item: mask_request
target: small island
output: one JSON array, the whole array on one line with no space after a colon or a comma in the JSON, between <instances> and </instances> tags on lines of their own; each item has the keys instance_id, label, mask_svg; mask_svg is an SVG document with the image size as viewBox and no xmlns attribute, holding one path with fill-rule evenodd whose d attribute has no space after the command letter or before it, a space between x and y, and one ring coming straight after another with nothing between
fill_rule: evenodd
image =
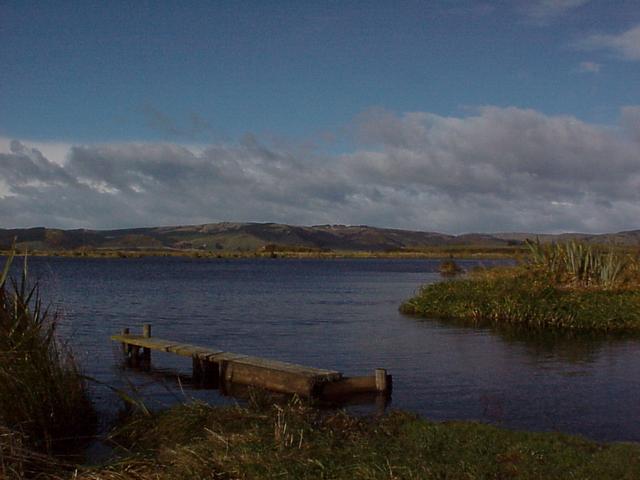
<instances>
[{"instance_id":1,"label":"small island","mask_svg":"<svg viewBox=\"0 0 640 480\"><path fill-rule=\"evenodd\" d=\"M557 330L606 333L640 333L640 264L637 255L610 247L587 244L574 241L544 245L538 242L527 242L530 255L514 266L475 270L463 279L432 284L422 287L417 295L401 305L401 312L424 317L455 320L474 325L489 325L499 327L520 327L532 330Z\"/></svg>"}]
</instances>

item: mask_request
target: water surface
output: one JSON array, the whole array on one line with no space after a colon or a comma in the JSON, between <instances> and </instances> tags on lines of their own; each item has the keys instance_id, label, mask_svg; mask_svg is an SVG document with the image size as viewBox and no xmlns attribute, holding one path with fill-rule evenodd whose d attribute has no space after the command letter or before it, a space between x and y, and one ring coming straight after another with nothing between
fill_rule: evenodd
<instances>
[{"instance_id":1,"label":"water surface","mask_svg":"<svg viewBox=\"0 0 640 480\"><path fill-rule=\"evenodd\" d=\"M61 331L70 341L88 375L115 386L139 385L148 400L162 406L193 396L218 403L233 401L219 397L214 391L181 390L174 382L155 382L140 374L124 373L119 367L118 346L109 341L109 336L124 327L138 328L145 322L153 323L153 335L179 341L205 345L231 351L343 371L347 375L369 374L377 367L385 367L394 375L393 408L408 409L434 420L473 419L518 429L573 432L601 440L640 440L640 340L543 339L447 324L436 320L420 320L398 314L398 305L422 284L440 280L437 260L203 260L171 258L102 259L33 258L30 269L43 279L46 296L54 301L62 316ZM112 391L97 386L93 391L100 411L113 413L119 404ZM188 372L190 364L173 356L153 353L154 364ZM480 262L459 262L469 269Z\"/></svg>"}]
</instances>

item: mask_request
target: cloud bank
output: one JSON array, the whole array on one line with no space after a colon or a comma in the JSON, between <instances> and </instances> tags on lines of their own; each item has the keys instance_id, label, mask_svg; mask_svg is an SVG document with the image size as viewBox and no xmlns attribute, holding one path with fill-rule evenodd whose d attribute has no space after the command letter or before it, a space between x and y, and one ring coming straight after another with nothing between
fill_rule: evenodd
<instances>
[{"instance_id":1,"label":"cloud bank","mask_svg":"<svg viewBox=\"0 0 640 480\"><path fill-rule=\"evenodd\" d=\"M28 146L27 142L12 141L6 153L0 153L0 225L4 227L44 226L101 228L202 223L217 221L271 221L298 224L340 223L373 225L457 233L473 231L570 231L601 232L640 228L640 106L625 107L618 127L610 128L589 124L570 116L548 116L536 111L516 108L483 107L465 117L446 117L424 112L396 114L381 109L360 114L353 126L355 148L349 153L332 155L293 145L270 145L248 135L233 144L216 144L199 150L175 144L134 144L72 145L63 164L49 160L39 149Z\"/></svg>"}]
</instances>

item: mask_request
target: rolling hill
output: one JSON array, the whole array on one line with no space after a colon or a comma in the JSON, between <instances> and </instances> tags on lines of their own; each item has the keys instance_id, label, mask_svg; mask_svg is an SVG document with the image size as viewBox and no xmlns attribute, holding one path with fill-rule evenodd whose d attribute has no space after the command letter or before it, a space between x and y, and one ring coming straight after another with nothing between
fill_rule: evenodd
<instances>
[{"instance_id":1,"label":"rolling hill","mask_svg":"<svg viewBox=\"0 0 640 480\"><path fill-rule=\"evenodd\" d=\"M598 235L571 233L555 235L528 233L466 234L456 236L432 232L415 231L359 226L333 225L299 226L271 223L222 223L169 227L157 227L111 230L89 230L85 229L65 230L40 227L23 229L0 229L0 248L9 249L15 237L19 247L42 251L60 251L81 249L102 250L161 250L254 251L262 249L303 249L325 251L375 251L417 250L435 247L454 246L499 247L522 244L528 238L533 239L537 237L543 242L560 241L574 239L596 243L612 243L617 245L634 246L640 245L640 230Z\"/></svg>"}]
</instances>

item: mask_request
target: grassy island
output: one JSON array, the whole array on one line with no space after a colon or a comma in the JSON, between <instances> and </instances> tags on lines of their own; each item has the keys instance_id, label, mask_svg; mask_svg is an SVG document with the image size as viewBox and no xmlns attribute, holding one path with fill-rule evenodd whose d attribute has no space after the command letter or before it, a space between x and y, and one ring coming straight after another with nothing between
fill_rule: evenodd
<instances>
[{"instance_id":1,"label":"grassy island","mask_svg":"<svg viewBox=\"0 0 640 480\"><path fill-rule=\"evenodd\" d=\"M577 331L620 333L640 333L640 266L636 256L611 249L572 242L564 244L543 245L529 242L530 255L528 260L517 266L474 271L464 279L442 282L422 287L415 297L405 302L400 308L403 313L435 318L458 320L476 325L515 326L530 329L553 329Z\"/></svg>"}]
</instances>

